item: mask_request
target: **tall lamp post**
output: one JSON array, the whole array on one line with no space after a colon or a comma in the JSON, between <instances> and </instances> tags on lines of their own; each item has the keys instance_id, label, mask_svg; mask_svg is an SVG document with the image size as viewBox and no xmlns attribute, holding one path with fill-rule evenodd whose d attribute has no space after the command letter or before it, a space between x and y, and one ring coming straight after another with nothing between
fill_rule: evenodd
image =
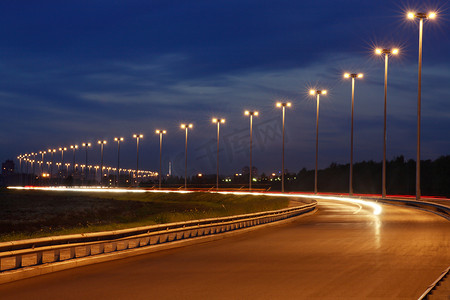
<instances>
[{"instance_id":1,"label":"tall lamp post","mask_svg":"<svg viewBox=\"0 0 450 300\"><path fill-rule=\"evenodd\" d=\"M54 154L56 151L56 149L48 149L48 153L51 153L51 160L50 175L50 182L52 179L53 172L54 158Z\"/></svg>"},{"instance_id":2,"label":"tall lamp post","mask_svg":"<svg viewBox=\"0 0 450 300\"><path fill-rule=\"evenodd\" d=\"M61 165L64 166L64 151L67 151L67 148L65 147L61 147L60 146L59 151L61 151ZM64 177L63 172L64 174L64 169L62 166L61 170L61 174L64 179Z\"/></svg>"},{"instance_id":3,"label":"tall lamp post","mask_svg":"<svg viewBox=\"0 0 450 300\"><path fill-rule=\"evenodd\" d=\"M115 136L114 141L116 141L118 145L118 152L117 157L118 155L117 168L117 184L116 182L117 187L119 186L120 172L120 143L125 140L124 139L123 137L116 137Z\"/></svg>"},{"instance_id":4,"label":"tall lamp post","mask_svg":"<svg viewBox=\"0 0 450 300\"><path fill-rule=\"evenodd\" d=\"M78 148L78 145L71 145L70 148L73 149L73 157L72 170L74 174L75 172L75 152Z\"/></svg>"},{"instance_id":5,"label":"tall lamp post","mask_svg":"<svg viewBox=\"0 0 450 300\"><path fill-rule=\"evenodd\" d=\"M20 171L20 176L19 181L20 179L20 185L23 185L23 181L22 166L22 161L23 157L24 156L20 155L16 158L19 160L19 169L18 174Z\"/></svg>"},{"instance_id":6,"label":"tall lamp post","mask_svg":"<svg viewBox=\"0 0 450 300\"><path fill-rule=\"evenodd\" d=\"M57 173L61 172L60 171L60 168L62 164L63 163L56 163L57 169ZM59 183L60 180L57 179L58 183Z\"/></svg>"},{"instance_id":7,"label":"tall lamp post","mask_svg":"<svg viewBox=\"0 0 450 300\"><path fill-rule=\"evenodd\" d=\"M108 143L107 142L106 140L98 140L98 144L100 145L101 153L101 157L100 174L100 186L103 186L103 153L104 145Z\"/></svg>"},{"instance_id":8,"label":"tall lamp post","mask_svg":"<svg viewBox=\"0 0 450 300\"><path fill-rule=\"evenodd\" d=\"M159 165L159 189L161 189L161 182L162 164L162 147L163 135L166 134L166 130L160 130L158 129L154 132L159 135L159 139L160 143L159 144L160 148Z\"/></svg>"},{"instance_id":9,"label":"tall lamp post","mask_svg":"<svg viewBox=\"0 0 450 300\"><path fill-rule=\"evenodd\" d=\"M187 151L188 133L188 129L192 129L193 128L193 124L181 124L181 129L185 129L185 187L184 187L186 191L187 187Z\"/></svg>"},{"instance_id":10,"label":"tall lamp post","mask_svg":"<svg viewBox=\"0 0 450 300\"><path fill-rule=\"evenodd\" d=\"M226 120L223 118L214 118L213 117L212 122L217 124L217 160L216 165L217 169L216 178L216 190L220 189L219 188L219 143L220 129L220 125L221 123L224 124Z\"/></svg>"},{"instance_id":11,"label":"tall lamp post","mask_svg":"<svg viewBox=\"0 0 450 300\"><path fill-rule=\"evenodd\" d=\"M361 73L358 74L354 73L348 74L350 73L345 73L343 78L351 78L352 80L352 90L351 111L351 141L350 160L349 189L349 195L352 196L353 194L353 139L354 119L354 99L355 83L355 79L358 78L363 78L363 74Z\"/></svg>"},{"instance_id":12,"label":"tall lamp post","mask_svg":"<svg viewBox=\"0 0 450 300\"><path fill-rule=\"evenodd\" d=\"M251 191L252 187L252 134L253 136L252 132L253 116L258 116L260 112L256 111L249 111L247 110L243 113L247 116L249 116L250 124L250 147L249 152L250 156L249 169L249 191Z\"/></svg>"},{"instance_id":13,"label":"tall lamp post","mask_svg":"<svg viewBox=\"0 0 450 300\"><path fill-rule=\"evenodd\" d=\"M32 179L34 182L35 170L35 165L34 163L36 159L36 154L38 153L34 153L34 152L30 154L33 156L32 165L31 163L32 169L32 173L33 177L32 178L34 179Z\"/></svg>"},{"instance_id":14,"label":"tall lamp post","mask_svg":"<svg viewBox=\"0 0 450 300\"><path fill-rule=\"evenodd\" d=\"M421 115L421 84L422 62L422 52L423 30L423 24L424 20L428 19L432 19L436 18L436 12L424 13L419 13L409 12L406 16L410 19L419 19L419 37L418 70L418 94L417 117L417 147L416 170L416 200L420 200L421 196L420 177L420 149Z\"/></svg>"},{"instance_id":15,"label":"tall lamp post","mask_svg":"<svg viewBox=\"0 0 450 300\"><path fill-rule=\"evenodd\" d=\"M87 143L82 143L82 147L86 148L85 149L85 167L86 165L85 172L85 178L87 182L88 177L88 173L87 169L88 163L88 148L92 147L91 146L91 143L85 142ZM90 170L89 168L89 172L90 174Z\"/></svg>"},{"instance_id":16,"label":"tall lamp post","mask_svg":"<svg viewBox=\"0 0 450 300\"><path fill-rule=\"evenodd\" d=\"M277 102L276 105L277 107L282 108L282 169L281 173L282 177L281 183L282 185L281 192L284 193L284 179L285 167L284 160L285 140L285 113L286 107L291 107L291 103L289 102Z\"/></svg>"},{"instance_id":17,"label":"tall lamp post","mask_svg":"<svg viewBox=\"0 0 450 300\"><path fill-rule=\"evenodd\" d=\"M384 118L383 151L382 176L382 198L386 198L386 157L387 129L387 122L386 124L387 117L387 87L388 67L389 55L396 55L399 53L399 49L396 48L392 49L386 49L377 48L374 52L378 55L384 55L385 61L385 67L384 90Z\"/></svg>"},{"instance_id":18,"label":"tall lamp post","mask_svg":"<svg viewBox=\"0 0 450 300\"><path fill-rule=\"evenodd\" d=\"M94 179L96 179L97 173L98 168L99 170L99 166L97 165L95 166L94 167L95 170Z\"/></svg>"},{"instance_id":19,"label":"tall lamp post","mask_svg":"<svg viewBox=\"0 0 450 300\"><path fill-rule=\"evenodd\" d=\"M327 94L327 90L310 90L310 95L316 95L317 100L316 119L316 146L315 167L315 176L314 189L314 193L317 194L318 190L318 183L317 185L318 179L318 139L319 119L319 113L320 95L325 95Z\"/></svg>"},{"instance_id":20,"label":"tall lamp post","mask_svg":"<svg viewBox=\"0 0 450 300\"><path fill-rule=\"evenodd\" d=\"M133 134L133 138L135 138L137 142L137 154L136 171L136 186L138 186L138 173L139 153L139 140L143 138L143 134Z\"/></svg>"},{"instance_id":21,"label":"tall lamp post","mask_svg":"<svg viewBox=\"0 0 450 300\"><path fill-rule=\"evenodd\" d=\"M48 152L44 151L39 151L39 154L41 154L41 160L42 158L41 165L41 177L44 172L44 155Z\"/></svg>"}]
</instances>

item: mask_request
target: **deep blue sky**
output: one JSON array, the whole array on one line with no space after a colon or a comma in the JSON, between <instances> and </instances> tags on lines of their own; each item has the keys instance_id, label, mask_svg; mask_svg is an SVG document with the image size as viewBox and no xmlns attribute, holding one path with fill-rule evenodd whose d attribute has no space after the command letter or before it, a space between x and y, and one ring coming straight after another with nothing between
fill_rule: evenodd
<instances>
[{"instance_id":1,"label":"deep blue sky","mask_svg":"<svg viewBox=\"0 0 450 300\"><path fill-rule=\"evenodd\" d=\"M279 99L293 102L286 115L286 166L291 171L314 167L315 127L315 102L307 93L310 87L326 88L330 93L321 100L319 139L319 167L326 167L332 162L349 163L351 84L341 78L344 71L364 72L365 78L357 82L355 112L355 161L382 159L384 61L373 55L373 46L401 47L401 55L390 60L388 92L388 159L403 154L408 158L415 158L416 140L418 23L405 20L405 11L410 8L426 11L438 9L438 19L425 23L424 44L422 115L422 158L429 159L450 154L450 47L448 1L337 1L333 0L299 1L224 0L168 1L97 1L24 1L2 0L0 4L0 162L19 154L105 138L110 142L105 149L105 164L115 165L117 149L112 140L116 135L126 137L122 149L122 166L130 168L135 166L135 141L130 137L134 133L143 133L140 159L142 168L154 170L158 168L158 137L153 133L157 127L169 130L164 142L165 170L169 161L173 161L175 170L184 173L184 133L179 127L180 122L192 122L195 126L189 137L189 173L215 173L214 157L207 151L214 151L216 128L210 121L213 116L225 117L228 121L221 129L221 167L224 173L235 173L248 163L248 119L242 114L245 109L258 109L262 114L254 121L259 133L254 149L254 164L260 171L271 172L281 169L281 112L274 106ZM96 146L90 153L91 161L99 160L99 150Z\"/></svg>"}]
</instances>

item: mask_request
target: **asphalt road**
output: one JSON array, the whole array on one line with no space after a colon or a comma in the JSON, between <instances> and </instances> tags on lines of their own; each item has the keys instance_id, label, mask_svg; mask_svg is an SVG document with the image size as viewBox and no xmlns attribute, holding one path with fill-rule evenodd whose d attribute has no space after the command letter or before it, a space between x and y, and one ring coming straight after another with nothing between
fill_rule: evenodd
<instances>
[{"instance_id":1,"label":"asphalt road","mask_svg":"<svg viewBox=\"0 0 450 300\"><path fill-rule=\"evenodd\" d=\"M301 218L290 224L259 230L218 241L59 272L39 277L32 278L0 286L0 299L161 299L393 299L417 299L450 263L450 222L433 214L417 210L384 205L382 215L374 216L371 209L355 204L320 200L317 214Z\"/></svg>"}]
</instances>

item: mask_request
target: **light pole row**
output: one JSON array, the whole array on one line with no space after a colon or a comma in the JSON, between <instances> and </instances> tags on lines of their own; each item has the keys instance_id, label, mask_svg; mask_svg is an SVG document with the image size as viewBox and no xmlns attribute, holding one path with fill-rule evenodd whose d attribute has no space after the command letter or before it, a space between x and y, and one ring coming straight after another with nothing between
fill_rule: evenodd
<instances>
[{"instance_id":1,"label":"light pole row","mask_svg":"<svg viewBox=\"0 0 450 300\"><path fill-rule=\"evenodd\" d=\"M418 65L418 93L417 116L417 147L416 170L416 199L419 200L421 196L420 177L420 154L421 112L421 83L422 61L423 26L424 20L436 18L436 13L432 12L428 13L420 13L408 12L407 17L412 20L419 19L419 42ZM399 49L380 48L375 50L376 54L380 55L384 55L385 66L384 83L384 117L383 140L382 185L382 197L386 198L386 157L387 127L387 84L389 56L399 54ZM363 77L363 74L347 73L343 77L352 79L351 121L350 157L349 180L349 194L353 196L353 144L355 79ZM316 142L314 192L316 195L318 190L317 184L318 170L318 143L319 117L320 95L327 95L327 90L310 90L310 95L315 95L317 99L316 120ZM284 192L284 175L285 171L284 162L285 120L285 108L291 106L291 102L283 103L279 102L276 106L282 108L282 169L281 173L282 179L282 192ZM249 190L252 190L252 132L253 116L257 116L259 112L253 111L245 111L245 115L250 116L250 145ZM219 146L220 124L226 123L224 118L213 118L212 122L217 124L217 162L216 189L219 189ZM192 124L182 124L181 128L185 130L185 190L187 187L187 153L188 129L193 128ZM163 134L167 134L165 130L155 130L160 138L160 156L159 179L159 188L161 188L162 156L162 146ZM138 185L139 159L139 139L143 138L143 134L134 134L133 137L136 138L137 144L136 179L136 185ZM101 147L101 178L100 183L102 186L103 180L103 147L107 142L98 140ZM118 143L118 160L117 167L119 179L120 155L120 142L124 140L122 137L113 139ZM61 163L58 165L67 166L67 173L70 164L64 164L64 151L68 151L66 147L61 147ZM53 173L53 156L57 149L47 149L51 156L51 167L50 178ZM73 150L73 170L75 173L75 150L79 148L76 144L69 147ZM87 150L92 144L88 143L81 144L86 150L86 166L88 165ZM48 152L41 151L38 153L42 155L41 168L43 170L44 155ZM37 153L30 153L33 158L32 162L33 174L35 166L34 162ZM25 157L19 156L20 169L22 170L22 159Z\"/></svg>"}]
</instances>

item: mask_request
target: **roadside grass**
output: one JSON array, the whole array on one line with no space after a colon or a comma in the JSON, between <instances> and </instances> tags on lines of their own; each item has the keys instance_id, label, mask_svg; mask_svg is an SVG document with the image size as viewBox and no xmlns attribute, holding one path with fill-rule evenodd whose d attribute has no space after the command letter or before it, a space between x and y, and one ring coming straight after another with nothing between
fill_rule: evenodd
<instances>
[{"instance_id":1,"label":"roadside grass","mask_svg":"<svg viewBox=\"0 0 450 300\"><path fill-rule=\"evenodd\" d=\"M147 193L108 193L60 191L28 191L0 190L0 242L58 235L114 230L149 225L218 217L280 209L288 206L289 199L285 197L269 197L262 195L226 195L200 192L183 194L151 192Z\"/></svg>"}]
</instances>

